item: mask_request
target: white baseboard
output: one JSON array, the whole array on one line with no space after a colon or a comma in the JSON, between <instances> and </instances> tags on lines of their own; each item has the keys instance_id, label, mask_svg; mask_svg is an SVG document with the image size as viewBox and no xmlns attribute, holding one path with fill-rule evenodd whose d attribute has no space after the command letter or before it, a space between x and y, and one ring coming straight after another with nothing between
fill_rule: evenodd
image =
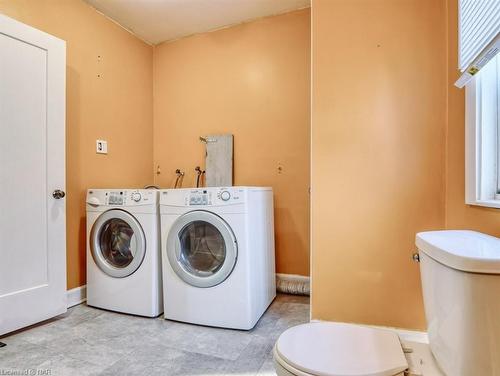
<instances>
[{"instance_id":1,"label":"white baseboard","mask_svg":"<svg viewBox=\"0 0 500 376\"><path fill-rule=\"evenodd\" d=\"M429 342L428 336L427 332L409 330L396 328L386 328L394 331L397 333L401 340L412 342L415 342L428 344Z\"/></svg>"},{"instance_id":2,"label":"white baseboard","mask_svg":"<svg viewBox=\"0 0 500 376\"><path fill-rule=\"evenodd\" d=\"M310 277L297 275L286 274L282 274L276 273L276 287L278 292L282 293L298 295L310 295Z\"/></svg>"},{"instance_id":3,"label":"white baseboard","mask_svg":"<svg viewBox=\"0 0 500 376\"><path fill-rule=\"evenodd\" d=\"M67 290L67 308L73 307L86 301L86 285L84 285L79 287L71 289L72 290Z\"/></svg>"},{"instance_id":4,"label":"white baseboard","mask_svg":"<svg viewBox=\"0 0 500 376\"><path fill-rule=\"evenodd\" d=\"M401 340L411 342L415 342L427 344L429 343L428 336L427 332L418 331L389 327L373 325L359 324L351 323L347 323L350 324L364 326L380 329L393 331L398 335ZM323 320L314 319L310 322L328 322Z\"/></svg>"}]
</instances>

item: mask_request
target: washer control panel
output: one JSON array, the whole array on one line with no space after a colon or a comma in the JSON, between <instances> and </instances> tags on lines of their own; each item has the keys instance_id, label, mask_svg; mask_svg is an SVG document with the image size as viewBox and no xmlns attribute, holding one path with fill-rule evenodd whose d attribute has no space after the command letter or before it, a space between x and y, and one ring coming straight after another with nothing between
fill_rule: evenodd
<instances>
[{"instance_id":1,"label":"washer control panel","mask_svg":"<svg viewBox=\"0 0 500 376\"><path fill-rule=\"evenodd\" d=\"M119 191L121 192L116 191L112 191L108 193L107 194L107 204L110 205L124 205L126 202L126 196L124 195L124 191Z\"/></svg>"},{"instance_id":2,"label":"washer control panel","mask_svg":"<svg viewBox=\"0 0 500 376\"><path fill-rule=\"evenodd\" d=\"M144 195L137 190L121 190L119 191L110 191L106 193L107 201L107 205L115 205L119 206L128 205L138 204L144 201L149 203L149 199L148 195Z\"/></svg>"},{"instance_id":3,"label":"washer control panel","mask_svg":"<svg viewBox=\"0 0 500 376\"><path fill-rule=\"evenodd\" d=\"M102 205L115 206L131 206L157 203L157 191L149 190L132 190L108 189L110 190L102 189L89 189L87 195L87 203L96 206Z\"/></svg>"}]
</instances>

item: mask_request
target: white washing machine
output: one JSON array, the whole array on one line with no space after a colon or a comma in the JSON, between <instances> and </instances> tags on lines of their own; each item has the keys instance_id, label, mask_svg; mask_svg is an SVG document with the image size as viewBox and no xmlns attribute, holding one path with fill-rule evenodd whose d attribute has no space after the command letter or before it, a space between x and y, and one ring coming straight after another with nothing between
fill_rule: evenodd
<instances>
[{"instance_id":1,"label":"white washing machine","mask_svg":"<svg viewBox=\"0 0 500 376\"><path fill-rule=\"evenodd\" d=\"M87 305L125 313L151 317L156 317L163 312L161 273L161 254L159 236L158 190L106 189L90 189L87 193L86 205L87 211Z\"/></svg>"},{"instance_id":2,"label":"white washing machine","mask_svg":"<svg viewBox=\"0 0 500 376\"><path fill-rule=\"evenodd\" d=\"M180 321L204 325L247 330L253 328L256 323L276 296L275 275L273 193L271 188L249 187L231 187L226 188L174 189L160 191L160 204L162 244L164 303L165 318Z\"/></svg>"}]
</instances>

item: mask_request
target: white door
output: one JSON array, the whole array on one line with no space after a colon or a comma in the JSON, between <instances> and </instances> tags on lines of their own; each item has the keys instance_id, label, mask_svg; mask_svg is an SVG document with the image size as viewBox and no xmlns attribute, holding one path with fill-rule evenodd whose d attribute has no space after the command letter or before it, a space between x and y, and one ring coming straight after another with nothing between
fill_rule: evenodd
<instances>
[{"instance_id":1,"label":"white door","mask_svg":"<svg viewBox=\"0 0 500 376\"><path fill-rule=\"evenodd\" d=\"M65 312L66 302L65 202L64 198L65 176L65 42L0 14L0 335L10 332Z\"/></svg>"}]
</instances>

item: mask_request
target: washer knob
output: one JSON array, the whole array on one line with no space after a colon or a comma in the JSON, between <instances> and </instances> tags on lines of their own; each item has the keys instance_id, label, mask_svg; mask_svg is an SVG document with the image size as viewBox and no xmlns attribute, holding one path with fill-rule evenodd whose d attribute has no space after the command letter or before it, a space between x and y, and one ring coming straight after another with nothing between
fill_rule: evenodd
<instances>
[{"instance_id":1,"label":"washer knob","mask_svg":"<svg viewBox=\"0 0 500 376\"><path fill-rule=\"evenodd\" d=\"M228 201L230 199L231 195L229 191L222 191L220 195L220 198L224 201Z\"/></svg>"},{"instance_id":2,"label":"washer knob","mask_svg":"<svg viewBox=\"0 0 500 376\"><path fill-rule=\"evenodd\" d=\"M139 192L135 192L133 193L132 193L131 197L133 201L138 202L140 201L142 197L140 193Z\"/></svg>"}]
</instances>

